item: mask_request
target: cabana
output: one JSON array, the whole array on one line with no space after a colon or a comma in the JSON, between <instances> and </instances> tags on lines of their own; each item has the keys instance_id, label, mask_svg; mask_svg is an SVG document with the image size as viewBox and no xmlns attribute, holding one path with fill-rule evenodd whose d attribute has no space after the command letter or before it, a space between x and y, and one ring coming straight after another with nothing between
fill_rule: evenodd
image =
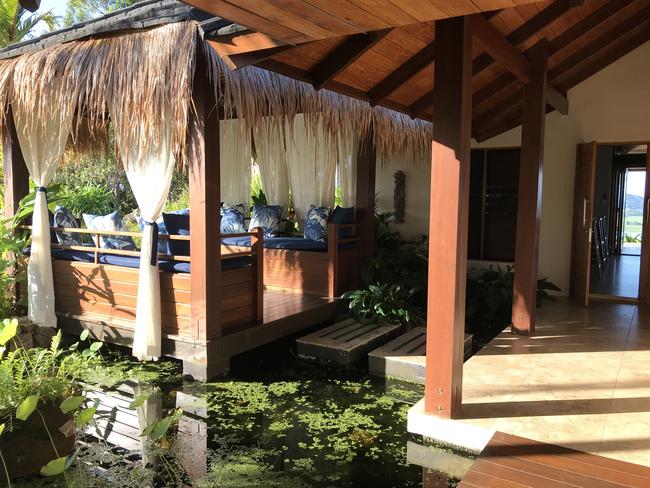
<instances>
[{"instance_id":1,"label":"cabana","mask_svg":"<svg viewBox=\"0 0 650 488\"><path fill-rule=\"evenodd\" d=\"M59 325L65 332L79 334L84 327L104 341L132 346L135 357L151 360L165 355L183 359L184 372L200 380L225 372L233 355L327 320L336 312L335 297L356 284L361 263L372 250L375 162L397 152L415 161L426 159L430 124L338 94L255 67L232 71L210 45L210 39L240 27L172 0L146 2L0 51L0 109L3 132L6 213L13 216L22 197L27 194L29 175L37 186L27 286L30 319L43 326ZM143 233L48 227L46 190L66 151L105 150L110 130L143 219ZM286 206L288 185L299 222L305 220L308 204L332 205L337 164L345 204L354 208L354 217L327 223L328 240L306 244L304 239L267 237L256 227L222 236L219 207L233 195L243 168L249 167L254 147L268 197ZM164 208L174 166L186 168L190 187L190 213L172 235L158 235L158 221ZM93 245L53 242L50 232L93 237ZM103 245L110 239L142 238L139 250ZM234 140L224 136L224 127L237 128ZM168 241L170 252L160 253L159 241Z\"/></svg>"}]
</instances>

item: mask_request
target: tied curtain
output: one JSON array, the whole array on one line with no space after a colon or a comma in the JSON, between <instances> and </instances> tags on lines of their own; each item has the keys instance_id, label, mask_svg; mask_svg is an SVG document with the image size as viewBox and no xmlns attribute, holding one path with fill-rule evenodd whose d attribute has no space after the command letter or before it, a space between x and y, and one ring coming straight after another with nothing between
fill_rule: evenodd
<instances>
[{"instance_id":1,"label":"tied curtain","mask_svg":"<svg viewBox=\"0 0 650 488\"><path fill-rule=\"evenodd\" d=\"M263 118L254 130L254 134L256 153L256 160L259 167L263 190L267 198L268 203L274 205L281 205L285 214L289 207L290 199L289 183L287 169L287 158L283 133L281 124L267 118Z\"/></svg>"},{"instance_id":2,"label":"tied curtain","mask_svg":"<svg viewBox=\"0 0 650 488\"><path fill-rule=\"evenodd\" d=\"M356 205L357 160L357 139L355 135L350 133L344 133L339 132L337 138L338 172L341 190L342 207L352 207Z\"/></svg>"},{"instance_id":3,"label":"tied curtain","mask_svg":"<svg viewBox=\"0 0 650 488\"><path fill-rule=\"evenodd\" d=\"M55 80L49 80L39 88L38 107L32 106L18 96L12 105L15 125L19 143L29 173L37 188L32 219L32 235L31 252L27 270L28 280L28 316L31 321L42 326L57 327L51 254L50 226L46 195L46 188L51 182L62 158L72 125L73 111L70 107L62 107L57 98L59 91L64 89L62 84Z\"/></svg>"},{"instance_id":4,"label":"tied curtain","mask_svg":"<svg viewBox=\"0 0 650 488\"><path fill-rule=\"evenodd\" d=\"M303 225L310 205L331 207L334 202L337 159L336 154L336 141L332 144L320 122L306 124L303 115L297 115L294 119L292 126L286 131L287 168L292 198L299 225Z\"/></svg>"},{"instance_id":5,"label":"tied curtain","mask_svg":"<svg viewBox=\"0 0 650 488\"><path fill-rule=\"evenodd\" d=\"M244 204L245 208L249 207L251 188L252 156L250 132L246 126L245 121L238 119L220 121L220 147L221 197L222 201L229 205L235 205Z\"/></svg>"},{"instance_id":6,"label":"tied curtain","mask_svg":"<svg viewBox=\"0 0 650 488\"><path fill-rule=\"evenodd\" d=\"M117 148L130 185L142 217L145 222L141 244L136 315L132 354L140 360L157 360L161 355L161 329L162 325L160 287L160 277L157 259L157 229L156 220L160 218L169 194L175 163L175 159L172 150L171 124L162 120L160 130L154 139L159 140L146 140L137 128L129 133L130 137L116 138ZM125 120L119 110L113 110L111 115L116 127L116 132L120 131Z\"/></svg>"}]
</instances>

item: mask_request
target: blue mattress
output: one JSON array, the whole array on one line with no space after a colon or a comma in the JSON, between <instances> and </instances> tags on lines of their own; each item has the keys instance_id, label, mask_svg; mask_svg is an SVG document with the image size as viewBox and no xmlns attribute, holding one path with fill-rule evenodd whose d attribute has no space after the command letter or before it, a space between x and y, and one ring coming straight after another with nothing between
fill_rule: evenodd
<instances>
[{"instance_id":1,"label":"blue mattress","mask_svg":"<svg viewBox=\"0 0 650 488\"><path fill-rule=\"evenodd\" d=\"M273 237L264 239L264 248L269 249L278 249L302 251L327 252L328 246L327 242L315 241L298 237ZM242 237L222 238L222 244L229 246L251 247L251 238L247 236ZM352 247L352 243L343 243L338 246L341 251Z\"/></svg>"},{"instance_id":2,"label":"blue mattress","mask_svg":"<svg viewBox=\"0 0 650 488\"><path fill-rule=\"evenodd\" d=\"M51 249L52 258L63 260L92 263L94 260L94 253L90 251L81 251L62 249ZM107 254L99 254L99 263L131 268L139 268L140 261L139 257L133 256L123 256ZM190 273L190 263L165 260L159 260L159 268L164 271L180 273ZM224 271L241 268L250 265L252 261L249 256L235 258L222 260L222 271ZM23 250L24 254L29 256L31 251L29 247Z\"/></svg>"}]
</instances>

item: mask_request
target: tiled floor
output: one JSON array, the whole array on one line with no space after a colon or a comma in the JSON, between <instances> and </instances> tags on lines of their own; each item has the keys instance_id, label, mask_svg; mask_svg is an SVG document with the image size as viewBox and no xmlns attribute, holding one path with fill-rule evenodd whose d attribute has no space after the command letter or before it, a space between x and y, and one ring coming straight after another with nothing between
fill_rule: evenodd
<instances>
[{"instance_id":1,"label":"tiled floor","mask_svg":"<svg viewBox=\"0 0 650 488\"><path fill-rule=\"evenodd\" d=\"M547 304L539 310L536 338L522 338L504 332L465 364L463 376L463 421L515 435L566 446L592 453L650 466L650 306L603 303L594 303L588 308L577 307L565 300Z\"/></svg>"},{"instance_id":2,"label":"tiled floor","mask_svg":"<svg viewBox=\"0 0 650 488\"><path fill-rule=\"evenodd\" d=\"M640 263L640 256L628 255L611 255L608 267L603 276L599 278L596 272L592 269L590 288L590 293L630 298L636 298L638 294Z\"/></svg>"}]
</instances>

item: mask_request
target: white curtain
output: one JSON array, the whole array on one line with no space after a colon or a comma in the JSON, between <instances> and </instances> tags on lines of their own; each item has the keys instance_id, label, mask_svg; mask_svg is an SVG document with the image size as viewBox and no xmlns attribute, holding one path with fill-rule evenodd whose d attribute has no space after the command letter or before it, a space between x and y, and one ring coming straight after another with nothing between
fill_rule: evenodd
<instances>
[{"instance_id":1,"label":"white curtain","mask_svg":"<svg viewBox=\"0 0 650 488\"><path fill-rule=\"evenodd\" d=\"M220 156L221 200L229 205L235 205L244 204L248 208L251 192L252 157L250 133L242 120L234 119L220 122Z\"/></svg>"},{"instance_id":2,"label":"white curtain","mask_svg":"<svg viewBox=\"0 0 650 488\"><path fill-rule=\"evenodd\" d=\"M41 90L38 98L40 107L27 106L26 102L17 96L12 106L17 134L23 156L30 175L39 190L36 194L32 222L32 238L31 251L28 267L28 316L31 321L42 326L57 327L51 255L49 221L45 189L50 183L60 163L71 128L73 111L69 108L61 107L55 103L58 90L63 89L61 83L51 79Z\"/></svg>"},{"instance_id":3,"label":"white curtain","mask_svg":"<svg viewBox=\"0 0 650 488\"><path fill-rule=\"evenodd\" d=\"M254 136L256 152L256 161L259 167L263 190L270 205L281 205L285 214L289 206L290 200L289 183L287 169L287 157L281 119L275 120L264 118L254 130Z\"/></svg>"},{"instance_id":4,"label":"white curtain","mask_svg":"<svg viewBox=\"0 0 650 488\"><path fill-rule=\"evenodd\" d=\"M155 222L161 215L168 197L175 161L171 144L171 125L161 121L162 126L158 135L158 140L142 140L137 130L132 132L124 128L122 115L117 111L111 113L116 132L120 132L124 137L117 137L118 151L130 185L145 224L143 231L140 256L139 278L136 316L132 355L141 360L157 360L161 355L161 321L160 275L154 246Z\"/></svg>"},{"instance_id":5,"label":"white curtain","mask_svg":"<svg viewBox=\"0 0 650 488\"><path fill-rule=\"evenodd\" d=\"M349 133L339 133L337 139L338 172L341 188L342 206L349 207L355 206L356 202L357 161L357 139L356 135Z\"/></svg>"},{"instance_id":6,"label":"white curtain","mask_svg":"<svg viewBox=\"0 0 650 488\"><path fill-rule=\"evenodd\" d=\"M332 206L334 201L336 169L336 144L331 144L321 124L317 123L306 124L303 115L297 115L294 119L292 126L286 133L287 168L294 207L300 226L304 223L308 209L311 204L318 206Z\"/></svg>"}]
</instances>

